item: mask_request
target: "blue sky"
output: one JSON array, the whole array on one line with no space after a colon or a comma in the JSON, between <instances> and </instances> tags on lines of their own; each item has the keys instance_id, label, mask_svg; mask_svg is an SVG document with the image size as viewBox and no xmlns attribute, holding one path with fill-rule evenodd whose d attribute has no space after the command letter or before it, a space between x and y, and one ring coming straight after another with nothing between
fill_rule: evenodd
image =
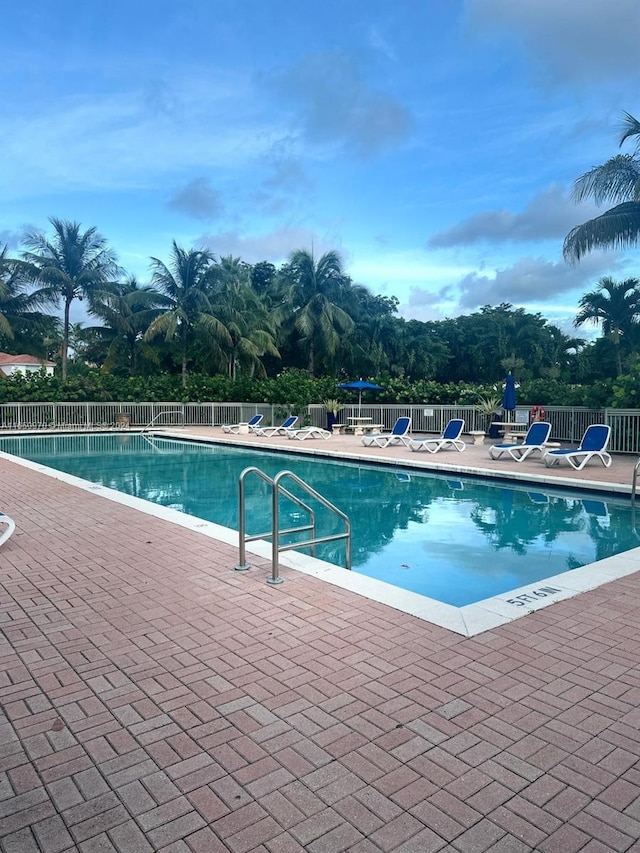
<instances>
[{"instance_id":1,"label":"blue sky","mask_svg":"<svg viewBox=\"0 0 640 853\"><path fill-rule=\"evenodd\" d=\"M339 249L351 278L378 293L398 296L405 318L442 319L506 301L540 313L569 331L579 297L604 275L624 278L638 274L638 252L594 253L572 268L561 259L562 240L570 228L597 212L591 204L574 205L567 196L574 178L616 153L623 110L640 116L639 0L325 0L321 5L304 0L84 0L27 0L4 5L3 22L0 240L15 250L25 230L46 230L50 215L97 227L117 251L123 268L146 281L150 255L167 260L173 238L183 246L206 246L216 254L281 263L294 248Z\"/></svg>"}]
</instances>

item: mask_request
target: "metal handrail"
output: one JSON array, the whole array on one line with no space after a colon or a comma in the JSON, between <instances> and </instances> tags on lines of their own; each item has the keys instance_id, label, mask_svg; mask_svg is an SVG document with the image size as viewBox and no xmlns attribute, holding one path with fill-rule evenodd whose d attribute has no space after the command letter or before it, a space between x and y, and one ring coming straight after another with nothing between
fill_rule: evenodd
<instances>
[{"instance_id":1,"label":"metal handrail","mask_svg":"<svg viewBox=\"0 0 640 853\"><path fill-rule=\"evenodd\" d=\"M177 414L181 416L182 420L182 424L184 427L185 423L184 408L180 409L181 410L176 409L172 410L164 410L158 413L142 428L141 433L143 433L151 427L157 419L163 415L170 414Z\"/></svg>"},{"instance_id":2,"label":"metal handrail","mask_svg":"<svg viewBox=\"0 0 640 853\"><path fill-rule=\"evenodd\" d=\"M345 563L347 569L351 569L351 524L348 516L312 487L290 471L281 471L273 479L256 467L252 466L242 470L239 479L239 563L234 567L236 571L246 571L251 567L246 562L246 542L270 538L272 546L272 575L266 581L271 584L279 584L284 581L279 575L279 555L281 551L310 546L315 556L315 544L346 539L346 550ZM245 494L245 480L249 474L254 474L272 487L272 528L269 532L247 536L245 511L246 507ZM291 479L308 494L345 522L345 532L320 537L316 536L316 515L312 508L282 485L281 481L286 478ZM309 515L309 524L281 530L279 526L279 495L285 496ZM302 542L280 545L280 536L306 531L311 531L311 538Z\"/></svg>"},{"instance_id":3,"label":"metal handrail","mask_svg":"<svg viewBox=\"0 0 640 853\"><path fill-rule=\"evenodd\" d=\"M149 444L156 453L162 454L166 452L166 451L158 447L153 438L151 438L144 434L144 430L142 430L140 434L141 438L148 444Z\"/></svg>"},{"instance_id":4,"label":"metal handrail","mask_svg":"<svg viewBox=\"0 0 640 853\"><path fill-rule=\"evenodd\" d=\"M636 494L637 490L637 484L638 472L640 468L640 456L636 462L634 468L632 482L631 501L632 505L635 505Z\"/></svg>"}]
</instances>

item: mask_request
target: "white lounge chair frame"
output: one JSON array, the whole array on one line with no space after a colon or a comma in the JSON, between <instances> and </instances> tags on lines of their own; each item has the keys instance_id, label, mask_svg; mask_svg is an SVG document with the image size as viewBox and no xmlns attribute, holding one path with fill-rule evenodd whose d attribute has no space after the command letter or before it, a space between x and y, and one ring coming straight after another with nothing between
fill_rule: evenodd
<instances>
[{"instance_id":1,"label":"white lounge chair frame","mask_svg":"<svg viewBox=\"0 0 640 853\"><path fill-rule=\"evenodd\" d=\"M292 429L287 431L287 437L290 439L304 440L309 439L322 439L327 440L332 437L332 433L322 428L314 426L310 426L299 429Z\"/></svg>"},{"instance_id":2,"label":"white lounge chair frame","mask_svg":"<svg viewBox=\"0 0 640 853\"><path fill-rule=\"evenodd\" d=\"M271 437L277 435L286 435L290 433L298 420L298 416L288 416L280 426L264 427L258 427L254 429L255 435Z\"/></svg>"},{"instance_id":3,"label":"white lounge chair frame","mask_svg":"<svg viewBox=\"0 0 640 853\"><path fill-rule=\"evenodd\" d=\"M462 453L466 448L466 443L460 437L464 428L465 422L463 419L450 419L441 436L437 438L413 439L409 442L409 448L413 451L418 451L425 450L431 453L436 453L443 449L447 448L454 449ZM454 432L453 424L457 424L459 428Z\"/></svg>"},{"instance_id":4,"label":"white lounge chair frame","mask_svg":"<svg viewBox=\"0 0 640 853\"><path fill-rule=\"evenodd\" d=\"M9 516L4 513L0 512L0 524L6 525L6 530L0 536L0 545L4 544L11 536L15 530L15 522Z\"/></svg>"},{"instance_id":5,"label":"white lounge chair frame","mask_svg":"<svg viewBox=\"0 0 640 853\"><path fill-rule=\"evenodd\" d=\"M408 433L411 427L411 418L406 416L401 416L396 421L391 433L370 434L362 437L361 441L364 446L376 446L382 448L395 444L402 444L407 446L410 440ZM404 429L400 431L401 424L404 424Z\"/></svg>"},{"instance_id":6,"label":"white lounge chair frame","mask_svg":"<svg viewBox=\"0 0 640 853\"><path fill-rule=\"evenodd\" d=\"M531 424L522 444L514 443L502 443L494 445L489 448L489 454L492 459L498 459L501 455L506 454L512 458L515 462L521 462L537 450L542 455L545 450L545 445L549 438L551 427L551 423L541 421ZM534 435L539 432L543 437L543 441L531 442L529 438L533 432Z\"/></svg>"},{"instance_id":7,"label":"white lounge chair frame","mask_svg":"<svg viewBox=\"0 0 640 853\"><path fill-rule=\"evenodd\" d=\"M256 414L248 421L247 426L250 433L255 432L263 418L263 414ZM222 425L223 432L235 434L239 434L241 424L230 424L226 425Z\"/></svg>"},{"instance_id":8,"label":"white lounge chair frame","mask_svg":"<svg viewBox=\"0 0 640 853\"><path fill-rule=\"evenodd\" d=\"M612 458L606 450L610 439L611 427L605 424L592 424L586 429L578 448L572 449L549 450L543 455L542 459L547 467L559 464L560 460L565 459L574 470L580 471L594 457L600 460L604 467L609 468L612 463ZM594 433L596 428L604 432L605 438L596 450L589 447L590 432Z\"/></svg>"}]
</instances>

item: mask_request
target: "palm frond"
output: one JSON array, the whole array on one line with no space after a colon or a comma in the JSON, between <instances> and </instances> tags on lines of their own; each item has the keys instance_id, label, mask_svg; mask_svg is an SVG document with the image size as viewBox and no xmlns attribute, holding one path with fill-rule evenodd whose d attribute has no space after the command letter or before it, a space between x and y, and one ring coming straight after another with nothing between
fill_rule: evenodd
<instances>
[{"instance_id":1,"label":"palm frond","mask_svg":"<svg viewBox=\"0 0 640 853\"><path fill-rule=\"evenodd\" d=\"M228 346L231 345L231 337L225 325L217 318L209 314L200 314L196 324L196 330L205 332L207 336L218 342L222 342Z\"/></svg>"},{"instance_id":2,"label":"palm frond","mask_svg":"<svg viewBox=\"0 0 640 853\"><path fill-rule=\"evenodd\" d=\"M179 326L179 319L178 312L174 311L168 311L156 318L150 325L144 335L144 339L148 341L163 335L167 342L171 341L175 336Z\"/></svg>"},{"instance_id":3,"label":"palm frond","mask_svg":"<svg viewBox=\"0 0 640 853\"><path fill-rule=\"evenodd\" d=\"M640 122L627 112L624 112L624 117L622 123L622 133L619 141L620 147L628 139L636 137L636 148L640 147Z\"/></svg>"},{"instance_id":4,"label":"palm frond","mask_svg":"<svg viewBox=\"0 0 640 853\"><path fill-rule=\"evenodd\" d=\"M633 201L623 203L612 208L601 215L572 229L565 239L563 247L563 256L569 263L575 263L587 253L595 249L620 249L638 245L640 241L640 202Z\"/></svg>"},{"instance_id":5,"label":"palm frond","mask_svg":"<svg viewBox=\"0 0 640 853\"><path fill-rule=\"evenodd\" d=\"M635 198L636 188L640 179L640 162L636 155L622 154L613 157L603 164L592 169L578 178L575 182L571 194L572 201L579 202L592 198L596 203L629 201Z\"/></svg>"}]
</instances>

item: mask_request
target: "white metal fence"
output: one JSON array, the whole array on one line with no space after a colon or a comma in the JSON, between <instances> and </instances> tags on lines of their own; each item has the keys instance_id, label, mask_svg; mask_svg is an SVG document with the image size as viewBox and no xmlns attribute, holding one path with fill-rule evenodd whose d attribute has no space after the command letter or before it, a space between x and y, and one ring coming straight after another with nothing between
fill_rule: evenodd
<instances>
[{"instance_id":1,"label":"white metal fence","mask_svg":"<svg viewBox=\"0 0 640 853\"><path fill-rule=\"evenodd\" d=\"M110 429L129 425L133 428L142 428L152 423L156 426L210 426L247 421L256 413L263 414L265 424L280 424L289 413L298 414L301 425L326 426L326 411L322 405L312 405L299 410L292 406L262 403L192 403L184 404L171 402L109 403L6 403L0 405L0 430L79 430ZM545 417L552 425L552 436L554 440L575 444L579 442L587 426L593 423L606 423L612 426L611 451L621 453L640 454L640 409L592 409L548 406ZM450 418L464 418L465 432L487 429L489 419L470 405L431 405L355 404L345 406L339 415L339 420L347 422L349 417L360 415L370 417L390 430L399 416L412 417L412 433L440 433ZM528 417L528 407L517 407L521 417Z\"/></svg>"}]
</instances>

